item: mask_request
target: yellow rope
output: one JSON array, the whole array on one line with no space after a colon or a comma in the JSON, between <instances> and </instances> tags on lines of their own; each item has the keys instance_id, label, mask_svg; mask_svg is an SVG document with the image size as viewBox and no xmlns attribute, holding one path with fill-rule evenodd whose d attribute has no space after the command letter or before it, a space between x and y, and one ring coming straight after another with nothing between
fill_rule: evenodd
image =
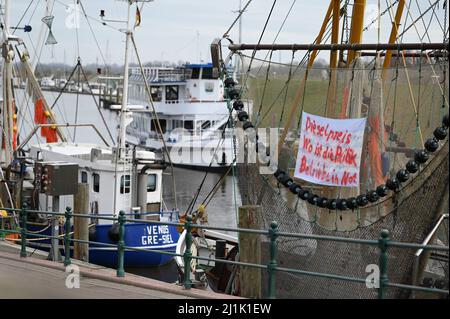
<instances>
[{"instance_id":1,"label":"yellow rope","mask_svg":"<svg viewBox=\"0 0 450 319\"><path fill-rule=\"evenodd\" d=\"M412 104L414 112L416 117L416 121L418 129L419 135L421 142L422 146L424 143L423 137L420 125L419 116L417 109L411 84L408 71L406 65L406 61L403 50L401 52L402 58L404 66L405 73L408 85L408 87Z\"/></svg>"},{"instance_id":2,"label":"yellow rope","mask_svg":"<svg viewBox=\"0 0 450 319\"><path fill-rule=\"evenodd\" d=\"M48 240L52 238L40 238L28 239L27 237L27 241L31 241ZM16 239L8 238L5 240L17 241L21 241L21 239ZM64 233L55 237L62 238L64 237L66 233ZM90 224L92 225L88 225L88 229L96 225L94 224ZM52 225L48 225L48 226L43 229L44 230L38 231L41 232L43 231ZM73 235L74 233L75 232L70 232L69 235ZM29 231L27 231L27 233L32 233ZM36 233L38 233L37 231Z\"/></svg>"},{"instance_id":3,"label":"yellow rope","mask_svg":"<svg viewBox=\"0 0 450 319\"><path fill-rule=\"evenodd\" d=\"M415 101L410 80L408 71L406 65L406 61L403 50L401 52L402 58L406 77L408 85L411 100L416 117L416 121L418 128L419 136L422 144L424 143L423 138L422 132L420 127L419 116L417 110ZM394 15L392 5L392 0L389 0L391 6L390 11L391 9L391 13L392 17ZM393 21L393 26L395 27L397 32L398 32L398 26ZM415 27L415 22L414 25Z\"/></svg>"}]
</instances>

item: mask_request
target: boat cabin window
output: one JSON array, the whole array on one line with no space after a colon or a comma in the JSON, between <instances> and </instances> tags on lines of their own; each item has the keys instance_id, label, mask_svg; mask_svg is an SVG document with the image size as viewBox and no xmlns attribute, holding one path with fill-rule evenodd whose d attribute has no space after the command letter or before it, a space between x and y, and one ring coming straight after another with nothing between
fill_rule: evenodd
<instances>
[{"instance_id":1,"label":"boat cabin window","mask_svg":"<svg viewBox=\"0 0 450 319\"><path fill-rule=\"evenodd\" d=\"M156 174L151 174L147 175L147 192L154 192L156 189L156 184L157 178Z\"/></svg>"},{"instance_id":2,"label":"boat cabin window","mask_svg":"<svg viewBox=\"0 0 450 319\"><path fill-rule=\"evenodd\" d=\"M209 129L211 126L211 122L209 121L203 121L202 125L201 126L202 130Z\"/></svg>"},{"instance_id":3,"label":"boat cabin window","mask_svg":"<svg viewBox=\"0 0 450 319\"><path fill-rule=\"evenodd\" d=\"M176 84L175 86L166 86L166 100L169 101L173 101L178 100L178 96L179 88Z\"/></svg>"},{"instance_id":4,"label":"boat cabin window","mask_svg":"<svg viewBox=\"0 0 450 319\"><path fill-rule=\"evenodd\" d=\"M203 68L202 73L202 79L214 79L213 75L212 68L208 67L209 68Z\"/></svg>"},{"instance_id":5,"label":"boat cabin window","mask_svg":"<svg viewBox=\"0 0 450 319\"><path fill-rule=\"evenodd\" d=\"M87 184L88 182L88 176L87 172L83 171L81 173L81 183Z\"/></svg>"},{"instance_id":6,"label":"boat cabin window","mask_svg":"<svg viewBox=\"0 0 450 319\"><path fill-rule=\"evenodd\" d=\"M183 121L181 120L173 120L172 123L172 129L181 128L183 127Z\"/></svg>"},{"instance_id":7,"label":"boat cabin window","mask_svg":"<svg viewBox=\"0 0 450 319\"><path fill-rule=\"evenodd\" d=\"M162 99L162 88L159 86L152 86L150 89L152 100L155 102L160 102Z\"/></svg>"},{"instance_id":8,"label":"boat cabin window","mask_svg":"<svg viewBox=\"0 0 450 319\"><path fill-rule=\"evenodd\" d=\"M130 193L131 187L131 176L129 175L123 175L121 176L120 187L120 193L122 194L126 194Z\"/></svg>"},{"instance_id":9,"label":"boat cabin window","mask_svg":"<svg viewBox=\"0 0 450 319\"><path fill-rule=\"evenodd\" d=\"M93 179L93 191L98 193L100 189L100 178L99 174L94 173L93 175L92 173Z\"/></svg>"},{"instance_id":10,"label":"boat cabin window","mask_svg":"<svg viewBox=\"0 0 450 319\"><path fill-rule=\"evenodd\" d=\"M158 125L156 120L154 119L152 119L151 122L151 131L154 132L158 132ZM164 119L159 119L159 122L161 126L163 133L165 133L167 128L167 121Z\"/></svg>"},{"instance_id":11,"label":"boat cabin window","mask_svg":"<svg viewBox=\"0 0 450 319\"><path fill-rule=\"evenodd\" d=\"M187 120L189 121L184 121L184 129L192 131L194 127L193 121L191 120Z\"/></svg>"},{"instance_id":12,"label":"boat cabin window","mask_svg":"<svg viewBox=\"0 0 450 319\"><path fill-rule=\"evenodd\" d=\"M200 73L200 68L193 68L192 71L191 75L191 79L199 79Z\"/></svg>"}]
</instances>

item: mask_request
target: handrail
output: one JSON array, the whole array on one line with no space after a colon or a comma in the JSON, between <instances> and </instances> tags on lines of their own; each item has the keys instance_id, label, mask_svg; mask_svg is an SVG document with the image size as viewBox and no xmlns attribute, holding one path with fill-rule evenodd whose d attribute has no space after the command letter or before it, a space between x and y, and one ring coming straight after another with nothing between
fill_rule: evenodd
<instances>
[{"instance_id":1,"label":"handrail","mask_svg":"<svg viewBox=\"0 0 450 319\"><path fill-rule=\"evenodd\" d=\"M31 139L38 129L44 127L92 127L108 148L110 146L109 144L103 136L99 131L94 124L71 124L67 123L65 124L37 124L31 132L22 142L18 147L17 150L21 150Z\"/></svg>"},{"instance_id":2,"label":"handrail","mask_svg":"<svg viewBox=\"0 0 450 319\"><path fill-rule=\"evenodd\" d=\"M423 248L419 248L414 255L413 268L412 281L413 285L417 284L419 280L420 262L421 255L423 254L424 250ZM424 245L428 245L428 244L432 239L435 235L444 220L449 218L449 214L442 214L431 231L430 232L426 237L422 243Z\"/></svg>"},{"instance_id":3,"label":"handrail","mask_svg":"<svg viewBox=\"0 0 450 319\"><path fill-rule=\"evenodd\" d=\"M124 267L124 251L138 251L165 254L184 258L184 274L190 274L190 264L192 259L203 260L210 262L228 264L267 270L269 275L269 298L275 298L275 272L282 272L294 273L309 276L361 283L367 283L367 279L327 273L315 272L278 266L276 258L276 242L278 237L287 237L303 239L311 239L327 241L343 242L351 244L361 244L373 246L378 246L380 254L378 297L384 298L385 290L390 287L433 293L448 295L448 290L409 285L389 282L387 272L388 251L389 247L405 248L417 248L421 250L429 250L450 251L448 246L429 245L430 235L420 244L390 241L388 231L382 230L379 240L371 240L296 233L279 232L277 222L272 222L268 230L258 230L241 228L219 227L193 224L189 215L185 223L180 223L131 219L126 219L124 211L120 212L118 217L108 217L100 215L84 214L73 214L69 206L64 213L29 210L25 208L19 209L4 208L0 209L12 212L20 212L22 226L21 230L14 230L0 229L0 233L21 234L21 257L27 257L26 250L27 237L46 239L56 238L64 240L65 257L64 264L70 265L70 246L71 242L90 244L98 246L115 247L118 251L118 260L117 277L125 276ZM196 256L192 255L189 248L192 243L192 232L194 228L203 229L228 231L240 233L248 233L258 235L264 235L269 238L271 250L270 257L270 263L267 265ZM33 212L43 213L54 216L65 216L65 229L70 229L72 217L117 221L119 224L119 240L117 244L112 244L81 240L70 238L74 234L69 232L58 236L51 236L27 232L27 215ZM126 246L124 240L124 228L125 222L156 224L182 227L186 232L186 248L183 254L144 248L139 248ZM184 275L184 288L189 289L193 285L188 275ZM432 232L436 232L436 226ZM445 217L441 217L440 221Z\"/></svg>"}]
</instances>

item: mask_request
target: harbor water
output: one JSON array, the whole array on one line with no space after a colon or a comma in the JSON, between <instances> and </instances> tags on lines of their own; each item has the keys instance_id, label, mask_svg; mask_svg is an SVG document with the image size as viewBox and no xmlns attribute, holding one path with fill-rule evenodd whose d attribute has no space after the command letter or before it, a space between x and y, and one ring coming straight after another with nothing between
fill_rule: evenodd
<instances>
[{"instance_id":1,"label":"harbor water","mask_svg":"<svg viewBox=\"0 0 450 319\"><path fill-rule=\"evenodd\" d=\"M59 93L46 91L44 94L50 107L58 99L57 104L52 108L59 123L94 124L108 142L113 143L107 129L116 142L118 123L119 118L117 112L100 108L100 113L97 107L99 103L98 95L95 99L91 95L64 93L58 98ZM231 171L221 184L215 195L206 208L210 226L236 227L237 206L241 203L236 180ZM198 189L206 173L202 171L174 167L174 174L176 185L176 195L178 208L181 213L186 210ZM125 271L168 282L175 282L177 278L177 270L176 265L173 261L168 264L160 267L136 268L129 268ZM16 99L21 115L18 121L24 121L20 134L21 140L27 136L33 127L34 109L32 102L25 98L23 90L16 90ZM103 143L101 139L92 128L86 127L62 128L69 141L84 143ZM170 166L163 173L163 198L165 206L169 210L175 209L175 204ZM199 206L221 177L221 173L215 173L209 172L199 194L195 208ZM32 137L30 144L39 144L38 138Z\"/></svg>"}]
</instances>

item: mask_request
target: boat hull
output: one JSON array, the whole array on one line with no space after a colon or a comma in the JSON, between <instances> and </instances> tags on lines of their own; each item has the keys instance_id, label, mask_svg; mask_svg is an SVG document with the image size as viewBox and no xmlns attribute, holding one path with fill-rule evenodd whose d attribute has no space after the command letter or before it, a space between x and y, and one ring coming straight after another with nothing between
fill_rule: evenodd
<instances>
[{"instance_id":1,"label":"boat hull","mask_svg":"<svg viewBox=\"0 0 450 319\"><path fill-rule=\"evenodd\" d=\"M159 266L170 262L174 256L166 253L175 253L177 243L179 239L179 234L175 226L153 224L135 222L137 223L127 223L124 225L125 231L124 240L125 246L134 249L126 249L124 253L124 266L134 267ZM90 241L94 241L98 244L89 244L89 262L95 264L110 267L117 267L118 255L117 247L108 247L102 244L110 244L117 245L117 241L110 234L113 225L96 225L94 238L90 238ZM49 239L39 241L30 241L29 246L47 251L49 251L51 243ZM27 230L36 232L46 226L29 226ZM62 237L59 243L61 254L64 255L64 243ZM51 236L51 230L49 227L39 234ZM73 258L73 246L71 246L71 255ZM34 236L28 238L37 238Z\"/></svg>"},{"instance_id":2,"label":"boat hull","mask_svg":"<svg viewBox=\"0 0 450 319\"><path fill-rule=\"evenodd\" d=\"M171 261L174 256L165 253L175 253L176 245L179 238L179 234L176 227L172 226L141 223L130 223L125 225L125 233L124 238L125 246L139 250L126 249L124 255L124 262L125 266L143 267L144 266L157 266L165 264ZM99 245L90 245L89 252L89 261L96 264L117 267L117 249L114 247L107 247ZM118 243L111 239L108 233L112 225L96 225L96 237L95 241L108 244L116 244Z\"/></svg>"}]
</instances>

